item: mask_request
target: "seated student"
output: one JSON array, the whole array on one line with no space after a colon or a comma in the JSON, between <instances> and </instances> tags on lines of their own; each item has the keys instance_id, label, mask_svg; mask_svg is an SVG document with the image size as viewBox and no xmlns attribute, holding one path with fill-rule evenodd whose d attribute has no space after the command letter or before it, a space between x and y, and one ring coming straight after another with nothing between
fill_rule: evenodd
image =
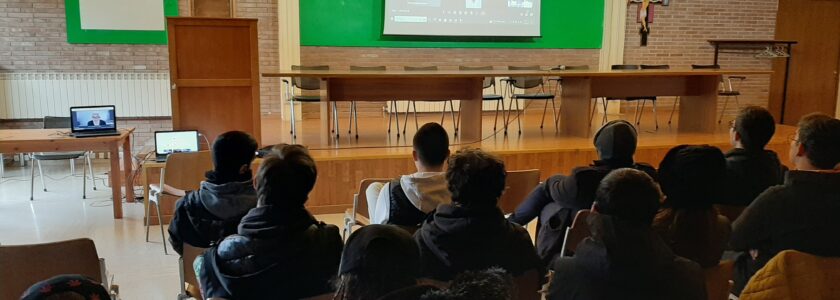
<instances>
[{"instance_id":1,"label":"seated student","mask_svg":"<svg viewBox=\"0 0 840 300\"><path fill-rule=\"evenodd\" d=\"M256 192L253 186L251 164L254 159L258 143L251 136L244 132L238 131L230 131L218 136L212 147L212 154L214 170L206 172L206 180L202 182L199 190L188 192L176 205L173 218L168 229L171 244L176 252L183 255L183 243L196 247L208 248L228 235L234 234L241 219L248 211L256 206Z\"/></svg>"},{"instance_id":2,"label":"seated student","mask_svg":"<svg viewBox=\"0 0 840 300\"><path fill-rule=\"evenodd\" d=\"M204 297L218 297L232 299L297 299L328 293L333 290L330 281L337 273L343 244L338 228L318 221L305 209L304 205L316 181L317 173L315 162L304 148L298 145L287 145L275 150L264 158L257 175L257 207L250 210L240 223L237 234L229 236L203 254L204 267L199 268L200 283Z\"/></svg>"},{"instance_id":3,"label":"seated student","mask_svg":"<svg viewBox=\"0 0 840 300\"><path fill-rule=\"evenodd\" d=\"M730 222L713 207L714 200L720 198L726 169L724 156L720 149L710 146L697 146L681 145L671 149L662 161L659 170L659 182L666 199L654 220L653 227L676 254L698 263L701 267L706 268L717 266L726 247L731 231Z\"/></svg>"},{"instance_id":4,"label":"seated student","mask_svg":"<svg viewBox=\"0 0 840 300\"><path fill-rule=\"evenodd\" d=\"M597 191L592 209L593 213L588 219L591 237L585 239L578 245L573 257L555 257L550 267L554 272L547 298L552 300L569 299L706 299L704 275L698 264L674 254L658 235L650 228L662 198L659 188L652 178L643 172L631 169L621 169L613 172L603 179Z\"/></svg>"},{"instance_id":5,"label":"seated student","mask_svg":"<svg viewBox=\"0 0 840 300\"><path fill-rule=\"evenodd\" d=\"M765 108L750 106L741 110L730 128L730 142L734 148L726 153L726 159L727 177L724 197L714 199L716 204L721 204L739 207L746 207L761 193L771 186L782 184L787 168L782 165L776 153L770 150L764 149L774 135L776 126L773 116Z\"/></svg>"},{"instance_id":6,"label":"seated student","mask_svg":"<svg viewBox=\"0 0 840 300\"><path fill-rule=\"evenodd\" d=\"M65 300L69 299L76 300L111 300L110 296L102 284L82 275L72 275L68 274L55 276L46 280L36 283L26 290L20 299L23 300ZM3 280L11 280L7 278Z\"/></svg>"},{"instance_id":7,"label":"seated student","mask_svg":"<svg viewBox=\"0 0 840 300\"><path fill-rule=\"evenodd\" d=\"M426 291L431 287L425 286L418 286L417 281L419 277L420 259L417 244L409 233L395 226L385 225L370 225L363 227L352 234L347 241L342 257L337 284L336 300L372 300L379 299L385 295L399 290Z\"/></svg>"},{"instance_id":8,"label":"seated student","mask_svg":"<svg viewBox=\"0 0 840 300\"><path fill-rule=\"evenodd\" d=\"M450 284L446 289L434 290L428 292L419 299L424 300L462 300L471 299L494 300L511 300L516 299L515 289L513 279L505 270L498 268L490 268L490 269L479 271L469 271L459 274Z\"/></svg>"},{"instance_id":9,"label":"seated student","mask_svg":"<svg viewBox=\"0 0 840 300\"><path fill-rule=\"evenodd\" d=\"M539 215L542 223L537 238L539 247L538 252L544 262L548 263L555 254L559 252L562 245L565 228L571 225L572 220L577 212L591 207L598 184L610 172L619 168L632 168L642 170L655 179L656 170L648 164L635 163L633 158L637 143L637 131L629 122L622 120L616 120L605 124L596 134L594 138L594 144L600 159L589 166L574 168L568 176L562 175L555 175L549 178L543 183L537 186L509 218L512 222L523 225L527 224Z\"/></svg>"},{"instance_id":10,"label":"seated student","mask_svg":"<svg viewBox=\"0 0 840 300\"><path fill-rule=\"evenodd\" d=\"M789 156L795 169L788 172L783 185L771 187L755 199L734 223L730 246L736 251L744 251L736 262L734 292L739 293L753 274L778 253L784 250L795 250L819 256L830 257L840 257L840 239L836 238L840 228L840 219L837 214L840 210L840 120L821 114L812 114L802 118L799 123L797 132L791 139Z\"/></svg>"},{"instance_id":11,"label":"seated student","mask_svg":"<svg viewBox=\"0 0 840 300\"><path fill-rule=\"evenodd\" d=\"M443 171L444 162L449 155L449 138L445 129L437 123L427 123L418 130L413 139L413 156L417 170L415 174L405 175L386 184L376 183L371 185L366 192L371 223L378 224L389 224L414 227L421 223L426 217L428 213L436 209L438 205L450 202L450 194L447 189L445 175Z\"/></svg>"},{"instance_id":12,"label":"seated student","mask_svg":"<svg viewBox=\"0 0 840 300\"><path fill-rule=\"evenodd\" d=\"M536 270L541 278L542 265L526 230L520 226L506 220L497 203L505 187L506 172L503 162L495 156L476 149L464 149L449 158L446 176L448 188L452 195L452 204L441 204L414 235L419 245L421 260L421 276L440 281L450 281L456 274L470 270L482 270L494 266L503 268L514 276L519 276Z\"/></svg>"}]
</instances>

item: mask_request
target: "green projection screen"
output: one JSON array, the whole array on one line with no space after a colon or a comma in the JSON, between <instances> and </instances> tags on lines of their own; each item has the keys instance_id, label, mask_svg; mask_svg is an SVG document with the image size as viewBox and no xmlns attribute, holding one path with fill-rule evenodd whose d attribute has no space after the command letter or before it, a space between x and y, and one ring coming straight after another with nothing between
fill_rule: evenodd
<instances>
[{"instance_id":1,"label":"green projection screen","mask_svg":"<svg viewBox=\"0 0 840 300\"><path fill-rule=\"evenodd\" d=\"M542 0L541 37L532 38L512 37L465 37L383 36L384 0L300 0L300 30L302 46L374 47L417 48L554 48L577 49L596 49L601 47L603 31L604 0ZM462 0L443 0L447 1L464 1Z\"/></svg>"}]
</instances>

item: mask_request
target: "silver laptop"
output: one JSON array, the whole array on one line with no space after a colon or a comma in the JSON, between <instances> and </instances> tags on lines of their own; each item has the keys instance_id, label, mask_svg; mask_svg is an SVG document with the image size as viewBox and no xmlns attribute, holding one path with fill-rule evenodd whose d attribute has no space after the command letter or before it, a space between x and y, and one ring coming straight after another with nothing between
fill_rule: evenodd
<instances>
[{"instance_id":1,"label":"silver laptop","mask_svg":"<svg viewBox=\"0 0 840 300\"><path fill-rule=\"evenodd\" d=\"M198 132L193 130L188 130L184 131L155 131L155 143L156 161L161 162L165 161L169 154L176 153L195 152L199 151L199 143Z\"/></svg>"},{"instance_id":2,"label":"silver laptop","mask_svg":"<svg viewBox=\"0 0 840 300\"><path fill-rule=\"evenodd\" d=\"M74 107L70 107L71 129L72 135L79 138L89 137L108 136L119 135L117 128L117 120L115 110L115 106L110 105L104 106L96 106Z\"/></svg>"}]
</instances>

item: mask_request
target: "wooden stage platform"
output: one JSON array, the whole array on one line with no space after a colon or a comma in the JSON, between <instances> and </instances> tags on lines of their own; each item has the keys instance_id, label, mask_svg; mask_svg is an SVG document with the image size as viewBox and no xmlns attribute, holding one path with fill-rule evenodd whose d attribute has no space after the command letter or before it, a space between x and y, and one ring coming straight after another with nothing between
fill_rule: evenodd
<instances>
[{"instance_id":1,"label":"wooden stage platform","mask_svg":"<svg viewBox=\"0 0 840 300\"><path fill-rule=\"evenodd\" d=\"M323 143L319 135L320 122L316 118L298 122L298 136L296 143L307 146L318 163L319 178L307 204L312 212L318 214L342 212L352 206L353 194L357 191L359 182L365 178L389 178L414 172L414 164L411 155L411 142L415 129L413 115L409 119L406 134L397 139L394 127L391 134L387 134L388 116L359 118L359 140L347 132L349 120L345 114L340 119L340 141L328 145ZM597 156L591 138L600 126L601 116L595 115L590 136L586 138L570 137L558 134L553 126L551 112L546 118L545 129L539 129L541 112L529 110L522 122L522 135L517 134L517 126L514 121L507 137L503 134L501 121L494 132L493 127L494 113L485 111L483 118L482 141L472 143L463 143L450 135L453 152L459 148L468 147L480 148L496 154L504 160L508 170L540 169L542 179L557 173L568 173L573 167L590 164ZM639 144L635 161L649 163L656 166L669 149L680 144L707 144L717 146L725 151L730 150L728 117L718 126L715 132L707 134L684 133L676 134L676 115L671 127L667 123L669 111L659 113L660 129L654 131L654 121L651 111L646 111L639 132ZM292 143L288 121L281 121L280 117L267 115L262 118L262 144ZM769 148L779 153L783 162L787 164L788 137L795 132L795 127L779 125ZM420 114L419 124L442 121L439 113ZM622 115L609 115L610 120L620 118L627 120L634 118L632 109ZM448 113L444 125L451 134L453 129Z\"/></svg>"}]
</instances>

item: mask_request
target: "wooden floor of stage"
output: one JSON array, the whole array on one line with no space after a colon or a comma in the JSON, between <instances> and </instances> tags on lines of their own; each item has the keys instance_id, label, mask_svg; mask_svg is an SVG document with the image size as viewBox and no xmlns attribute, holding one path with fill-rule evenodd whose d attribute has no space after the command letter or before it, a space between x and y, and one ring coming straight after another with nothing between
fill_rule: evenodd
<instances>
[{"instance_id":1,"label":"wooden floor of stage","mask_svg":"<svg viewBox=\"0 0 840 300\"><path fill-rule=\"evenodd\" d=\"M356 191L359 181L365 178L393 178L402 174L413 172L414 166L411 157L411 138L416 130L413 115L409 116L407 132L397 139L395 127L388 135L388 116L359 117L359 139L347 132L349 119L346 113L339 117L341 138L328 144L324 143L318 133L320 122L316 118L298 121L297 139L293 141L289 132L290 125L287 120L267 115L262 118L262 143L266 145L293 142L307 146L318 163L319 179L307 205L316 213L336 213L352 206L352 196ZM517 134L518 126L516 122L511 122L508 134L504 134L501 119L494 131L494 112L485 112L483 119L482 141L464 141L454 137L451 118L448 113L444 125L449 132L453 149L464 147L476 147L495 153L505 161L508 170L540 169L542 179L557 173L566 173L576 166L589 164L597 158L591 137L601 125L602 115L597 114L592 123L592 134L586 138L564 136L555 129L550 110L546 117L544 129L540 129L542 111L528 111L522 119L522 134ZM714 133L677 133L675 114L672 127L668 125L669 111L658 113L660 128L655 130L653 113L646 110L639 127L639 143L635 160L656 166L669 148L682 144L707 144L719 147L725 151L729 149L729 122L734 116L726 116ZM776 133L768 148L778 152L785 162L788 145L788 137L796 131L792 126L778 125ZM420 127L427 122L441 122L441 113L418 114ZM632 120L635 113L631 110L619 115L608 115L608 120L621 119ZM403 129L404 116L400 115L400 129Z\"/></svg>"}]
</instances>

